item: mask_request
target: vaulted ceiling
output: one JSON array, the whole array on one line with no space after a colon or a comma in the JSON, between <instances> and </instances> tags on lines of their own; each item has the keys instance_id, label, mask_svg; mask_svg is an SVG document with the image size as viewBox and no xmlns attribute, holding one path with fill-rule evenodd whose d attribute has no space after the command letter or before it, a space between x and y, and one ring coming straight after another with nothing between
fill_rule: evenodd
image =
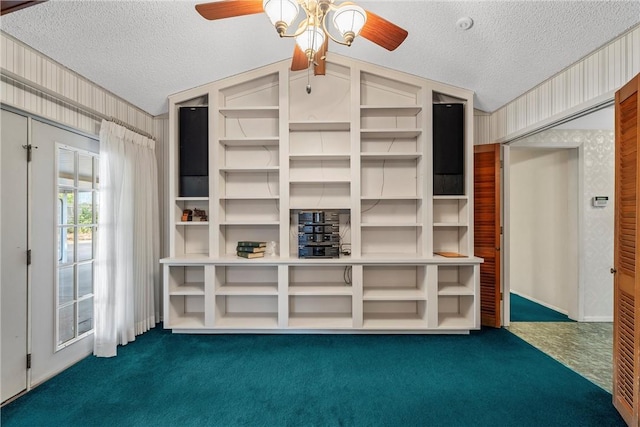
<instances>
[{"instance_id":1,"label":"vaulted ceiling","mask_svg":"<svg viewBox=\"0 0 640 427\"><path fill-rule=\"evenodd\" d=\"M147 1L52 0L2 16L0 23L1 30L153 115L167 112L167 95L289 58L293 52L294 40L280 39L264 13L209 22L198 15L194 6L203 1ZM350 48L330 43L329 51L475 91L475 108L492 112L640 23L640 1L456 1L400 0L396 1L356 1L359 5L408 30L409 36L399 48L390 52L364 39L357 39ZM464 17L473 18L473 26L465 32L455 22Z\"/></svg>"}]
</instances>

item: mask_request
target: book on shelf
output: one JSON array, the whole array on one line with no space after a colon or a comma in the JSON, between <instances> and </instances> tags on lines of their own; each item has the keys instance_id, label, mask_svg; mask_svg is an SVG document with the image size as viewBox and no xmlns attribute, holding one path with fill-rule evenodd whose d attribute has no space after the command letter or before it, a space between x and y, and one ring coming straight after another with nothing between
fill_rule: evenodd
<instances>
[{"instance_id":1,"label":"book on shelf","mask_svg":"<svg viewBox=\"0 0 640 427\"><path fill-rule=\"evenodd\" d=\"M242 246L237 246L236 250L239 252L243 252L256 253L264 252L266 251L266 247L264 246L260 247Z\"/></svg>"},{"instance_id":2,"label":"book on shelf","mask_svg":"<svg viewBox=\"0 0 640 427\"><path fill-rule=\"evenodd\" d=\"M249 252L237 251L237 256L250 259L255 258L260 258L265 256L264 252L259 252L255 253Z\"/></svg>"},{"instance_id":3,"label":"book on shelf","mask_svg":"<svg viewBox=\"0 0 640 427\"><path fill-rule=\"evenodd\" d=\"M236 246L253 247L265 247L267 246L267 242L257 241L239 241Z\"/></svg>"}]
</instances>

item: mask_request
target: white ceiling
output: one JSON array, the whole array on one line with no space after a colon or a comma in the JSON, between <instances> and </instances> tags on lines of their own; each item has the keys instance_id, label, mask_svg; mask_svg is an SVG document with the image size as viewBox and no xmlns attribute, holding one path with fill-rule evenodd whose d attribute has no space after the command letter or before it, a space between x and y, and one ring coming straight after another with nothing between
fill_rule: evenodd
<instances>
[{"instance_id":1,"label":"white ceiling","mask_svg":"<svg viewBox=\"0 0 640 427\"><path fill-rule=\"evenodd\" d=\"M205 1L153 1L51 0L45 3L4 15L0 21L0 29L151 114L158 115L167 111L167 95L289 58L293 49L293 40L279 38L266 16L262 14L211 21L204 20L194 9L194 5ZM640 1L434 1L357 1L361 6L408 30L408 39L392 53L364 39L357 39L351 48L330 44L330 51L475 91L475 108L492 112L583 57L640 23ZM474 20L474 26L466 32L456 28L456 21L466 15Z\"/></svg>"}]
</instances>

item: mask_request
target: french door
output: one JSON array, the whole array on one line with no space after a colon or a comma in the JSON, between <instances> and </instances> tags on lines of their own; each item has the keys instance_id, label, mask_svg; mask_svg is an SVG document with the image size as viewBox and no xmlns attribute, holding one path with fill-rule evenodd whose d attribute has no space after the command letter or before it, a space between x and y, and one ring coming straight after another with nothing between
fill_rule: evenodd
<instances>
[{"instance_id":1,"label":"french door","mask_svg":"<svg viewBox=\"0 0 640 427\"><path fill-rule=\"evenodd\" d=\"M27 389L28 320L28 279L27 258L28 254L27 215L28 208L27 201L27 161L28 121L27 117L2 109L0 119L2 123L0 141L1 172L0 176L1 192L1 205L0 220L2 237L0 253L1 263L1 287L0 291L1 311L1 361L0 400L4 402Z\"/></svg>"},{"instance_id":2,"label":"french door","mask_svg":"<svg viewBox=\"0 0 640 427\"><path fill-rule=\"evenodd\" d=\"M93 254L97 209L96 203L98 187L97 164L98 140L30 115L3 108L0 151L1 171L0 177L1 263L1 373L0 393L3 402L48 379L90 354L93 348Z\"/></svg>"}]
</instances>

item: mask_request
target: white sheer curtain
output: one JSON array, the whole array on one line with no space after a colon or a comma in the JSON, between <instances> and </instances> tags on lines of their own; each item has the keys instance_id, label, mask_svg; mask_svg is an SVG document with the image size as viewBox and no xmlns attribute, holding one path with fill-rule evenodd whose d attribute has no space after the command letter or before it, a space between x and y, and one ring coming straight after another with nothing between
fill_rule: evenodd
<instances>
[{"instance_id":1,"label":"white sheer curtain","mask_svg":"<svg viewBox=\"0 0 640 427\"><path fill-rule=\"evenodd\" d=\"M103 120L100 132L100 167L99 212L95 269L95 317L94 356L111 357L117 355L116 347L135 340L135 336L141 334L154 327L159 317L159 269L158 265L159 245L158 183L154 141L115 123Z\"/></svg>"}]
</instances>

